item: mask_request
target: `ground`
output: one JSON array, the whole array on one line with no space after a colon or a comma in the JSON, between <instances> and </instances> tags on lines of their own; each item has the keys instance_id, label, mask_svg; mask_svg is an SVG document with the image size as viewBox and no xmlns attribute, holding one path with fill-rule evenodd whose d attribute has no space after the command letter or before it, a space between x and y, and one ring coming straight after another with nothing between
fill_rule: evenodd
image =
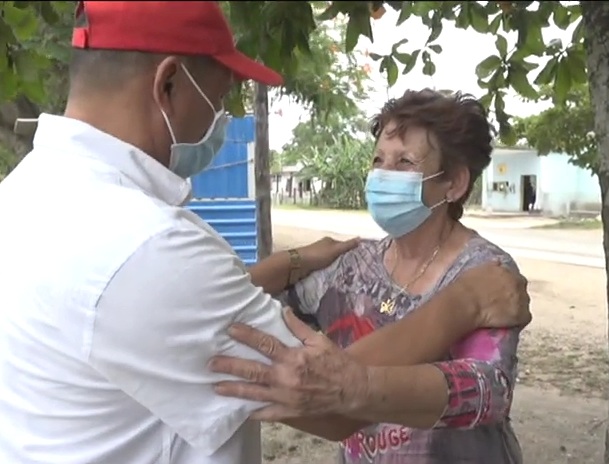
<instances>
[{"instance_id":1,"label":"ground","mask_svg":"<svg viewBox=\"0 0 609 464\"><path fill-rule=\"evenodd\" d=\"M605 272L599 269L524 259L516 259L523 273L529 280L534 320L523 334L520 349L520 377L516 392L512 417L525 454L525 463L540 464L597 464L602 462L603 439L607 414L606 389L608 384L607 333L607 317L605 301ZM334 463L336 445L274 423L263 428L264 463L285 464ZM309 243L325 235L342 238L338 235L281 226L274 229L274 240L277 250Z\"/></svg>"}]
</instances>

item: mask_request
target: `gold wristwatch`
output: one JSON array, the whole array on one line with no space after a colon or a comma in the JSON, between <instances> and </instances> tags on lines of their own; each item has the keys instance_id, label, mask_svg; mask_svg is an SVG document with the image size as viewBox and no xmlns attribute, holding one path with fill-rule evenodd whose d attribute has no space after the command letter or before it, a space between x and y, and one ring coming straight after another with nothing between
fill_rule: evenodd
<instances>
[{"instance_id":1,"label":"gold wristwatch","mask_svg":"<svg viewBox=\"0 0 609 464\"><path fill-rule=\"evenodd\" d=\"M296 283L301 279L302 267L302 259L300 253L295 249L289 249L288 252L290 260L289 266L288 281L288 286L294 285Z\"/></svg>"}]
</instances>

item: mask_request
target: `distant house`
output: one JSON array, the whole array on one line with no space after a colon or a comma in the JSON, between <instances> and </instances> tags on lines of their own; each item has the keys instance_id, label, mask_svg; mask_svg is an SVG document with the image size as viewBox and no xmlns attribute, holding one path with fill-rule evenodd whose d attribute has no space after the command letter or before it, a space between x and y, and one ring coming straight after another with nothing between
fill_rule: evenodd
<instances>
[{"instance_id":1,"label":"distant house","mask_svg":"<svg viewBox=\"0 0 609 464\"><path fill-rule=\"evenodd\" d=\"M292 166L282 166L278 172L274 172L271 176L271 195L275 203L310 203L311 198L320 187L319 181L305 178L300 174L303 169L303 164L299 163Z\"/></svg>"},{"instance_id":2,"label":"distant house","mask_svg":"<svg viewBox=\"0 0 609 464\"><path fill-rule=\"evenodd\" d=\"M498 148L493 151L491 164L482 174L482 209L491 212L536 212L550 216L597 215L601 209L601 196L598 181L589 171L568 163L568 156L560 153L551 153L546 156L539 156L534 149Z\"/></svg>"}]
</instances>

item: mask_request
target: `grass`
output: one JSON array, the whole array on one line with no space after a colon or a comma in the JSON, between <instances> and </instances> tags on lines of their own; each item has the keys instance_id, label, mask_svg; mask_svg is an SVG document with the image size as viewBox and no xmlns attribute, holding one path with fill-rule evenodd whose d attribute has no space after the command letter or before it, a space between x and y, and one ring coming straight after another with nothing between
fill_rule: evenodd
<instances>
[{"instance_id":1,"label":"grass","mask_svg":"<svg viewBox=\"0 0 609 464\"><path fill-rule=\"evenodd\" d=\"M602 222L597 219L565 219L552 224L548 224L532 227L538 229L549 229L576 230L593 230L602 229Z\"/></svg>"}]
</instances>

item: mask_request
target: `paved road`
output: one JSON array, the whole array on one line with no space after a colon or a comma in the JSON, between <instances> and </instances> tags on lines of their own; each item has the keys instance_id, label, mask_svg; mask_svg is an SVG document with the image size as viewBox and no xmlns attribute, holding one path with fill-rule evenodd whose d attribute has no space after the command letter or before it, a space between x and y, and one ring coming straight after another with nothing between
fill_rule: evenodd
<instances>
[{"instance_id":1,"label":"paved road","mask_svg":"<svg viewBox=\"0 0 609 464\"><path fill-rule=\"evenodd\" d=\"M605 262L602 244L602 232L598 230L583 230L571 231L565 230L531 229L530 227L543 223L544 219L536 218L513 218L489 219L473 217L465 217L462 222L468 227L475 229L484 237L500 246L515 257L598 268L605 268ZM382 238L385 234L366 213L356 212L274 209L272 213L274 225L302 228L368 238Z\"/></svg>"}]
</instances>

